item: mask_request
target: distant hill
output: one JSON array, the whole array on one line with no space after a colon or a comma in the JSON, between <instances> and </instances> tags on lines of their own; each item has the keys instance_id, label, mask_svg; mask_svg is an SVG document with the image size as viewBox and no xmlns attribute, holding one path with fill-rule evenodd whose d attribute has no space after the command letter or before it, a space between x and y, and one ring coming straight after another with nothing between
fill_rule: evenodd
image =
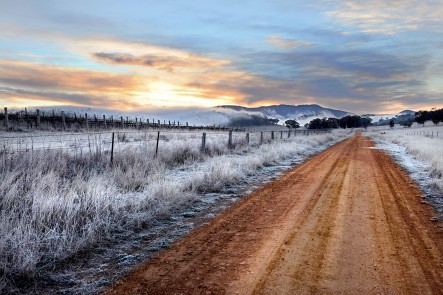
<instances>
[{"instance_id":1,"label":"distant hill","mask_svg":"<svg viewBox=\"0 0 443 295\"><path fill-rule=\"evenodd\" d=\"M365 115L372 119L372 123L374 126L378 126L389 125L391 120L394 120L395 125L396 124L402 124L406 122L413 122L415 117L415 111L409 110L404 110L399 113L391 114L375 114Z\"/></svg>"},{"instance_id":2,"label":"distant hill","mask_svg":"<svg viewBox=\"0 0 443 295\"><path fill-rule=\"evenodd\" d=\"M309 105L288 105L280 104L282 105L260 106L262 107L250 108L241 106L233 105L224 105L217 107L220 108L229 109L237 111L249 112L256 113L260 113L268 117L279 119L281 124L286 120L290 119L294 119L301 124L307 123L315 118L321 118L328 117L341 118L347 115L352 115L352 113L340 110L325 108L315 104Z\"/></svg>"},{"instance_id":3,"label":"distant hill","mask_svg":"<svg viewBox=\"0 0 443 295\"><path fill-rule=\"evenodd\" d=\"M415 111L409 110L405 110L399 113L402 114L414 114L415 116Z\"/></svg>"}]
</instances>

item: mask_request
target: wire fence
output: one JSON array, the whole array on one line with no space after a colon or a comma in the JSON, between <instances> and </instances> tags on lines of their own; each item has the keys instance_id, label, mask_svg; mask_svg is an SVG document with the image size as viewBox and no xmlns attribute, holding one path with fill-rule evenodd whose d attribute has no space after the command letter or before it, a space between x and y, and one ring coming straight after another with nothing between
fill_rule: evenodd
<instances>
[{"instance_id":1,"label":"wire fence","mask_svg":"<svg viewBox=\"0 0 443 295\"><path fill-rule=\"evenodd\" d=\"M156 130L144 130L85 132L81 133L73 132L69 133L57 132L30 133L26 134L5 132L0 134L0 155L14 154L26 152L36 152L56 150L63 151L71 154L80 155L108 156L111 164L115 156L129 148L138 149L145 155L154 157L163 152L171 152L172 147L180 146L206 153L210 150L219 149L234 149L239 146L256 146L274 141L290 140L302 136L309 136L331 132L327 130L300 130L266 131L247 132L230 130L226 131L210 131L170 130L158 129Z\"/></svg>"},{"instance_id":2,"label":"wire fence","mask_svg":"<svg viewBox=\"0 0 443 295\"><path fill-rule=\"evenodd\" d=\"M200 126L192 125L187 122L181 122L177 120L162 120L153 118L139 117L99 115L87 113L66 113L63 111L44 111L37 109L33 111L29 111L25 108L24 110L9 110L6 106L3 112L0 112L0 130L11 131L45 130L48 131L78 131L82 132L103 131L116 129L127 130L140 130L160 128L166 129L185 130L197 130L208 129L212 130L225 131L234 128L220 125ZM233 129L245 131L247 129L240 127L236 127Z\"/></svg>"}]
</instances>

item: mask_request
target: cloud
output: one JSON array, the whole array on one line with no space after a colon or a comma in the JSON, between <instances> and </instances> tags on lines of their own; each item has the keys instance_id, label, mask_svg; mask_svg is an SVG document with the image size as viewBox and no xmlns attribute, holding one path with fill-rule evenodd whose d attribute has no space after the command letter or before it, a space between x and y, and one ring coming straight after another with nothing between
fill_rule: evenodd
<instances>
[{"instance_id":1,"label":"cloud","mask_svg":"<svg viewBox=\"0 0 443 295\"><path fill-rule=\"evenodd\" d=\"M0 58L0 84L18 86L22 87L71 91L83 91L100 92L105 93L122 91L139 87L142 83L141 78L134 75L117 74L110 72L98 71L74 68L65 66L52 66L29 62L2 60Z\"/></svg>"},{"instance_id":2,"label":"cloud","mask_svg":"<svg viewBox=\"0 0 443 295\"><path fill-rule=\"evenodd\" d=\"M283 49L283 50L299 48L303 47L306 48L311 48L316 47L311 43L306 41L302 41L293 39L285 38L283 36L273 34L275 35L271 35L266 39L267 43L268 43L275 47L279 49Z\"/></svg>"},{"instance_id":3,"label":"cloud","mask_svg":"<svg viewBox=\"0 0 443 295\"><path fill-rule=\"evenodd\" d=\"M414 31L419 29L438 30L442 22L443 6L431 0L377 0L373 1L355 0L343 0L345 1L334 2L335 9L325 12L329 16L335 18L346 25L357 28L362 32L376 34L386 34L391 35L403 32ZM327 3L332 1L326 0Z\"/></svg>"},{"instance_id":4,"label":"cloud","mask_svg":"<svg viewBox=\"0 0 443 295\"><path fill-rule=\"evenodd\" d=\"M38 101L42 105L52 104L75 105L81 105L99 107L107 107L111 104L116 108L124 109L141 107L140 104L126 100L104 96L96 95L85 93L77 93L55 92L47 91L27 90L16 88L4 87L0 87L0 98L12 104L22 101Z\"/></svg>"},{"instance_id":5,"label":"cloud","mask_svg":"<svg viewBox=\"0 0 443 295\"><path fill-rule=\"evenodd\" d=\"M160 54L149 54L136 56L129 53L109 53L103 52L97 53L93 53L92 56L99 61L112 64L123 65L130 65L148 67L156 68L161 70L172 71L179 69L183 70L204 71L219 68L225 65L229 64L229 62L225 61L206 58L192 54L188 54L183 56L176 56L169 54L167 50L165 50Z\"/></svg>"},{"instance_id":6,"label":"cloud","mask_svg":"<svg viewBox=\"0 0 443 295\"><path fill-rule=\"evenodd\" d=\"M0 76L1 100L7 103L13 102L20 105L20 100L27 101L34 100L34 104L41 102L47 103L50 101L54 102L70 103L74 105L94 105L99 106L126 107L124 108L140 106L140 103L135 103L134 99L136 91L143 91L146 87L142 78L136 75L130 75L60 66L51 66L28 62L4 60L0 60Z\"/></svg>"},{"instance_id":7,"label":"cloud","mask_svg":"<svg viewBox=\"0 0 443 295\"><path fill-rule=\"evenodd\" d=\"M339 50L316 48L306 51L259 51L245 54L240 57L245 61L241 65L247 75L240 75L234 78L221 79L210 85L203 83L199 85L200 88L215 92L223 90L228 90L239 93L238 98L238 103L249 105L254 105L278 103L300 104L307 103L316 103L326 106L361 113L368 112L368 108L375 111L386 106L385 102L397 103L403 99L407 99L413 104L417 105L431 102L431 98L439 94L430 92L427 88L427 71L432 60L426 55L402 56L369 49L343 49ZM250 63L251 59L258 62Z\"/></svg>"}]
</instances>

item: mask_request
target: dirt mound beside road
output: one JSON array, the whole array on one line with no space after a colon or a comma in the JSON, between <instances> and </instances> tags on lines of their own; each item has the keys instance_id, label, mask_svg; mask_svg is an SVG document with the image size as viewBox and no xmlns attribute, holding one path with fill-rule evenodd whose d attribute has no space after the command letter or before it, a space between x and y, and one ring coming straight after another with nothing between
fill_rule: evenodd
<instances>
[{"instance_id":1,"label":"dirt mound beside road","mask_svg":"<svg viewBox=\"0 0 443 295\"><path fill-rule=\"evenodd\" d=\"M372 143L366 138L358 135L337 144L269 184L261 188L205 225L180 240L171 247L154 258L142 264L107 290L103 294L443 294L443 236L441 224L432 219L434 214L431 208L421 202L421 193L412 180L383 152L372 148Z\"/></svg>"}]
</instances>

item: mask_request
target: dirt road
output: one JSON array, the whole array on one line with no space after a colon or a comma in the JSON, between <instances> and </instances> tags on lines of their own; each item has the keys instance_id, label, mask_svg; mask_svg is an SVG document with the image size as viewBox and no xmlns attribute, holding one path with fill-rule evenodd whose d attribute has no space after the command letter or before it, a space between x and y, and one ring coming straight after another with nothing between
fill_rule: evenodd
<instances>
[{"instance_id":1,"label":"dirt road","mask_svg":"<svg viewBox=\"0 0 443 295\"><path fill-rule=\"evenodd\" d=\"M422 203L421 193L412 180L384 152L371 148L373 144L366 138L359 135L337 144L252 194L211 221L176 243L172 247L140 266L105 292L105 294L443 294L443 231L440 223L433 220L434 214L429 205Z\"/></svg>"}]
</instances>

